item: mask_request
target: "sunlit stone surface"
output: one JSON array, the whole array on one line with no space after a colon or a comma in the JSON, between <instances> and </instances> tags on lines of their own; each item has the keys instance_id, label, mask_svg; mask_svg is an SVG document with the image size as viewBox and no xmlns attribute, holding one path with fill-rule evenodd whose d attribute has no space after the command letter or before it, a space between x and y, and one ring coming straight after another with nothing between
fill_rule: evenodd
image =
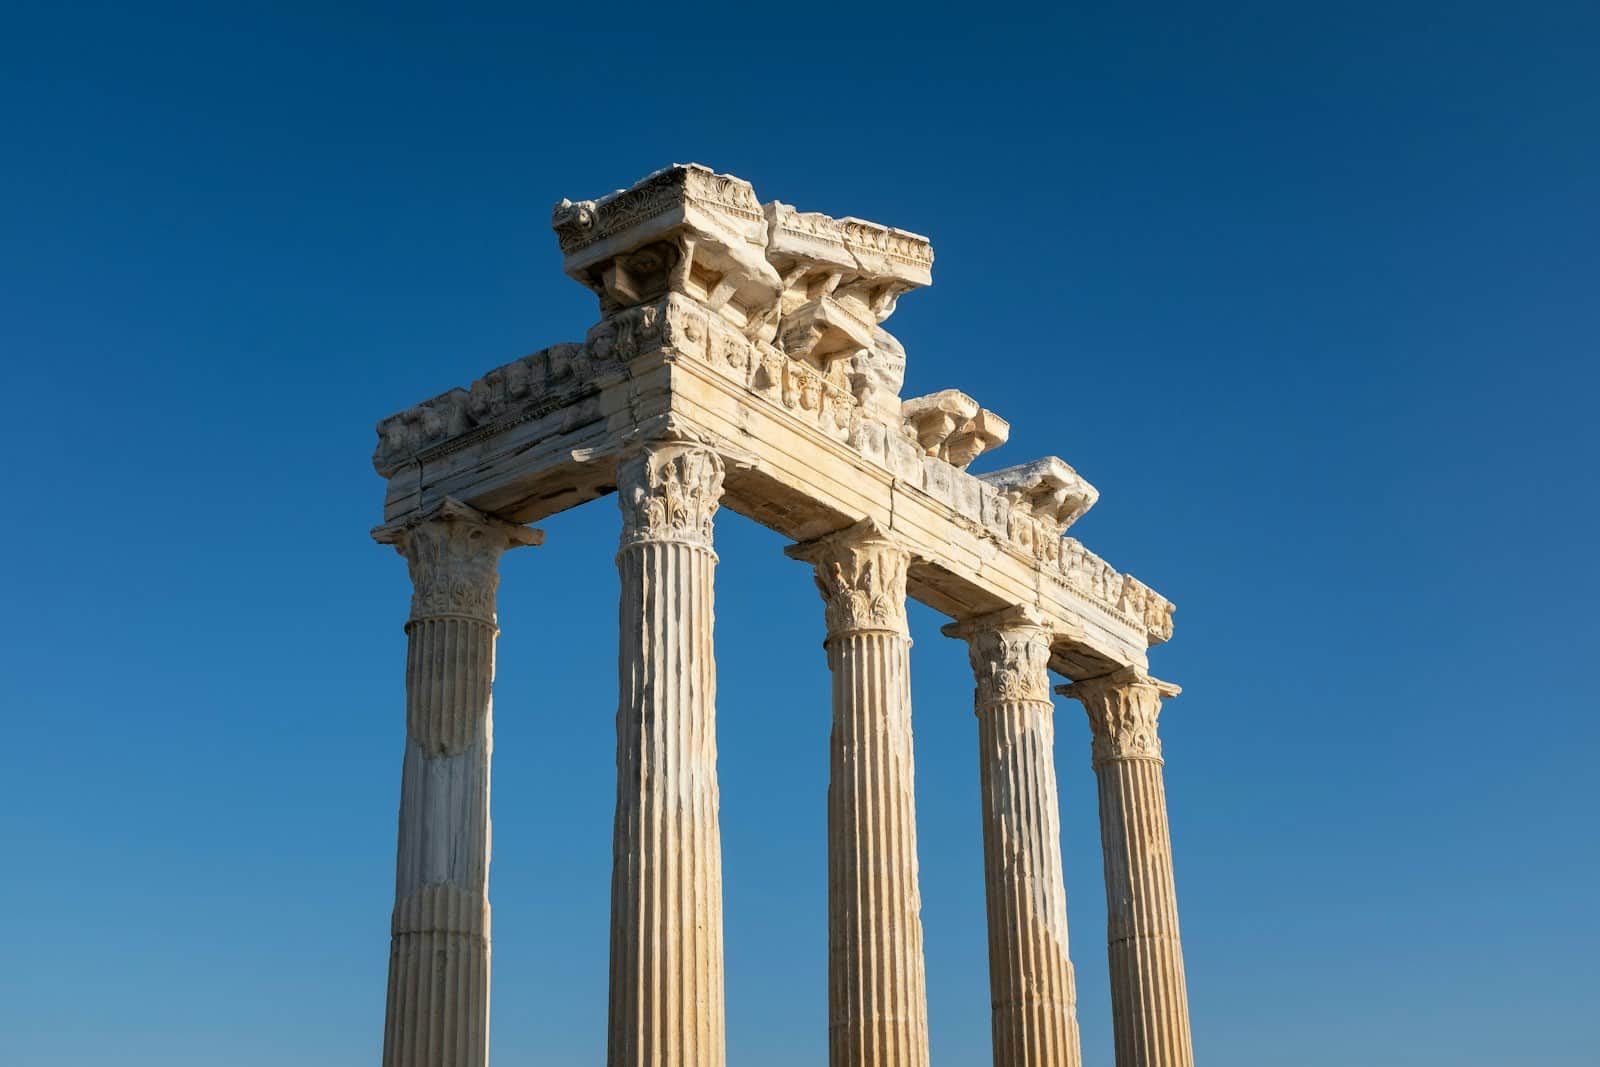
<instances>
[{"instance_id":1,"label":"sunlit stone surface","mask_svg":"<svg viewBox=\"0 0 1600 1067\"><path fill-rule=\"evenodd\" d=\"M1059 809L1053 753L1054 729L1048 670L1048 634L1033 611L1017 608L945 627L946 635L967 639L975 677L989 937L994 1063L1008 1067L1045 1064L1078 1067L1081 1062L1074 973L1068 952L1067 913L1061 851Z\"/></svg>"},{"instance_id":2,"label":"sunlit stone surface","mask_svg":"<svg viewBox=\"0 0 1600 1067\"><path fill-rule=\"evenodd\" d=\"M1163 699L1178 696L1179 687L1154 679L1141 670L1131 668L1061 687L1060 691L1083 702L1093 728L1093 763L1097 774L1108 914L1108 946L1117 1064L1138 1067L1192 1067L1193 1057L1162 768L1162 750L1156 727Z\"/></svg>"},{"instance_id":3,"label":"sunlit stone surface","mask_svg":"<svg viewBox=\"0 0 1600 1067\"><path fill-rule=\"evenodd\" d=\"M541 543L539 532L491 518L449 499L431 512L373 531L379 541L392 544L408 561L413 584L406 676L406 746L402 777L397 870L383 1061L385 1067L486 1064L488 1052L490 928L487 882L490 853L489 800L496 595L498 558L508 547Z\"/></svg>"},{"instance_id":4,"label":"sunlit stone surface","mask_svg":"<svg viewBox=\"0 0 1600 1067\"><path fill-rule=\"evenodd\" d=\"M692 445L652 444L623 460L618 484L624 527L617 559L621 580L617 783L612 896L609 1061L610 1067L656 1064L720 1067L725 1063L721 875L715 728L715 676L713 645L713 520L722 492L723 462L715 452Z\"/></svg>"},{"instance_id":5,"label":"sunlit stone surface","mask_svg":"<svg viewBox=\"0 0 1600 1067\"><path fill-rule=\"evenodd\" d=\"M911 554L871 522L792 549L789 555L812 563L825 607L826 650L832 677L832 728L828 805L829 1067L928 1067L929 1050L916 837L909 666L910 641L905 609L906 574Z\"/></svg>"},{"instance_id":6,"label":"sunlit stone surface","mask_svg":"<svg viewBox=\"0 0 1600 1067\"><path fill-rule=\"evenodd\" d=\"M1089 711L1100 782L1118 1067L1188 1067L1192 1060L1154 709L1177 690L1148 676L1148 649L1171 638L1173 605L1140 580L1116 570L1065 531L1099 500L1099 491L1063 460L1049 456L973 474L1012 435L1009 422L957 387L903 398L907 351L885 325L904 295L931 282L932 244L908 230L761 201L747 181L694 164L665 167L623 191L557 205L552 218L566 273L597 295L600 318L583 339L545 348L380 421L374 465L388 485L379 537L408 558L416 587L406 677L407 737L384 1061L387 1067L482 1067L489 1047L488 800L495 563L505 548L540 540L524 525L617 491L621 507L618 745L608 1050L611 1067L721 1066L726 1062L716 753L712 517L723 506L798 541L790 553L812 565L824 602L823 638L833 678L829 827L829 1049L833 1066L926 1067L929 1053L916 840L906 598L912 597L957 620L945 631L968 641L976 681L996 1064L1079 1067L1079 1045L1068 937L1047 670L1063 675Z\"/></svg>"}]
</instances>

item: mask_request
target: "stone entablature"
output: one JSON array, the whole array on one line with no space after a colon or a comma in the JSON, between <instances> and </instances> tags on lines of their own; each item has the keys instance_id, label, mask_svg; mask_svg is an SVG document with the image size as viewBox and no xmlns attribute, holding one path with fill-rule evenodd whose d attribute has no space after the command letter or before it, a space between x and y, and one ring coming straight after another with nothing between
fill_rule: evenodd
<instances>
[{"instance_id":1,"label":"stone entablature","mask_svg":"<svg viewBox=\"0 0 1600 1067\"><path fill-rule=\"evenodd\" d=\"M381 421L374 465L389 484L377 539L401 549L415 583L407 662L407 717L384 1067L486 1067L489 999L489 790L498 560L505 548L543 540L524 524L614 492L621 512L618 736L607 1064L726 1067L714 643L715 514L725 506L794 540L786 554L810 563L822 599L833 708L828 796L829 1060L831 1067L926 1067L929 1057L917 859L907 596L954 618L943 632L969 643L979 738L995 1067L1080 1067L1075 985L1068 949L1049 670L1074 680L1060 691L1085 703L1099 783L1117 1067L1192 1067L1157 720L1161 700L1178 692L1147 674L1147 648L1171 637L1173 604L1066 534L1100 496L1069 464L1053 455L975 475L967 467L1008 440L1010 424L956 388L902 400L906 351L883 326L903 294L932 280L928 239L895 228L760 202L747 182L690 164L667 168L605 198L558 204L552 219L568 274L598 294L602 319L581 342L556 344Z\"/></svg>"},{"instance_id":2,"label":"stone entablature","mask_svg":"<svg viewBox=\"0 0 1600 1067\"><path fill-rule=\"evenodd\" d=\"M771 337L776 327L775 305L783 283L766 259L767 219L748 182L695 165L663 168L631 187L592 201L564 201L554 209L552 220L564 258L565 272L600 295L602 314L656 299L670 290L688 294L753 336Z\"/></svg>"},{"instance_id":3,"label":"stone entablature","mask_svg":"<svg viewBox=\"0 0 1600 1067\"><path fill-rule=\"evenodd\" d=\"M464 389L455 389L380 422L375 467L391 481L391 518L425 502L431 477L479 459L451 457L499 435L516 436L519 450L543 440L558 454L561 435L584 422L638 407L636 381L653 366L692 362L738 387L747 404L782 412L868 462L903 489L919 490L948 509L952 524L1022 556L1057 600L1087 600L1109 616L1106 624L1136 629L1146 646L1171 637L1173 604L1133 577L1120 573L1064 531L1099 498L1094 487L1054 456L976 477L965 470L974 459L1006 442L1010 424L955 388L902 402L905 350L882 326L903 293L931 282L932 247L918 234L849 217L837 219L775 201L763 205L745 181L691 164L668 167L604 198L559 204L552 216L567 273L600 294L603 318L582 343L558 344L494 370ZM572 450L603 463L617 436L608 430ZM1105 666L1139 665L1108 651ZM693 421L694 413L670 401L664 407Z\"/></svg>"},{"instance_id":4,"label":"stone entablature","mask_svg":"<svg viewBox=\"0 0 1600 1067\"><path fill-rule=\"evenodd\" d=\"M1062 462L1051 458L979 477L928 453L912 433L858 402L849 388L768 343L749 339L741 330L689 299L672 293L656 303L616 313L593 328L583 344L558 344L489 372L465 389L457 388L379 422L374 467L393 479L409 465L442 461L448 454L628 380L630 364L648 359L688 359L742 388L753 402L767 404L848 448L901 483L946 504L958 525L1030 560L1046 582L1095 604L1143 632L1149 645L1171 638L1173 605L1133 576L1120 573L1074 538L1061 535L1098 497L1098 492Z\"/></svg>"}]
</instances>

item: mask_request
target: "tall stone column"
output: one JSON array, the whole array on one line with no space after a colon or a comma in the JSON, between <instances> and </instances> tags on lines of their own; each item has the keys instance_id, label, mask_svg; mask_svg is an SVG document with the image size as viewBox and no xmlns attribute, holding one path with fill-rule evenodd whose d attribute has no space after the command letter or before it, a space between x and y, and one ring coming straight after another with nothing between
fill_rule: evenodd
<instances>
[{"instance_id":1,"label":"tall stone column","mask_svg":"<svg viewBox=\"0 0 1600 1067\"><path fill-rule=\"evenodd\" d=\"M914 781L909 678L909 638L905 604L909 552L868 522L821 540L788 548L790 556L813 563L825 607L827 656L832 675L833 720L828 808L829 862L829 1067L928 1067L928 1031L913 788Z\"/></svg>"},{"instance_id":2,"label":"tall stone column","mask_svg":"<svg viewBox=\"0 0 1600 1067\"><path fill-rule=\"evenodd\" d=\"M1026 609L1018 608L944 627L946 635L967 639L975 677L988 920L994 1062L997 1067L1081 1067L1074 974L1068 951L1068 930L1060 835L1059 803L1053 755L1053 711L1048 674L1050 636L1039 616Z\"/></svg>"},{"instance_id":3,"label":"tall stone column","mask_svg":"<svg viewBox=\"0 0 1600 1067\"><path fill-rule=\"evenodd\" d=\"M1108 911L1108 951L1117 1067L1193 1067L1193 1057L1157 720L1163 698L1175 697L1181 689L1130 666L1109 675L1060 687L1057 691L1083 702L1093 730L1093 762L1097 774Z\"/></svg>"},{"instance_id":4,"label":"tall stone column","mask_svg":"<svg viewBox=\"0 0 1600 1067\"><path fill-rule=\"evenodd\" d=\"M383 1058L384 1067L483 1067L487 1063L490 971L490 913L486 887L490 855L490 778L497 572L498 557L509 547L542 543L542 532L493 519L451 499L426 516L374 530L375 540L393 545L407 560L414 590L407 631L406 708L407 740L402 775L396 879Z\"/></svg>"},{"instance_id":5,"label":"tall stone column","mask_svg":"<svg viewBox=\"0 0 1600 1067\"><path fill-rule=\"evenodd\" d=\"M647 446L621 463L618 482L623 528L618 563L621 578L618 737L618 787L614 837L608 1059L609 1067L722 1067L725 1061L722 901L715 730L715 669L713 647L713 519L723 491L723 462L716 453L695 445L666 443Z\"/></svg>"}]
</instances>

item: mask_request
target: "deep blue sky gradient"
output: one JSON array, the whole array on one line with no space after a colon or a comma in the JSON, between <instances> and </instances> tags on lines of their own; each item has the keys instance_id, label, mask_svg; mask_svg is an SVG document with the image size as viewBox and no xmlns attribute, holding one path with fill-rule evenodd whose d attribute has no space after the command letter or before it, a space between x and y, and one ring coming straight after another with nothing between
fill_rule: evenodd
<instances>
[{"instance_id":1,"label":"deep blue sky gradient","mask_svg":"<svg viewBox=\"0 0 1600 1067\"><path fill-rule=\"evenodd\" d=\"M1059 453L1104 493L1076 533L1178 602L1176 639L1153 656L1154 671L1186 686L1163 726L1197 1053L1202 1064L1249 1067L1593 1066L1597 952L1596 488L1600 245L1600 13L1591 3L1075 5L1048 14L851 4L837 9L482 5L6 5L0 35L0 362L11 521L0 527L6 610L0 613L1 1062L26 1067L342 1067L378 1059L402 735L404 564L367 540L383 491L369 464L375 420L536 348L583 337L594 299L561 275L547 212L557 198L596 196L672 161L701 160L803 209L861 215L932 236L936 285L904 299L891 325L909 349L908 395L959 386L1013 422L996 466ZM602 1063L615 707L616 508L603 501L548 521L548 545L508 555L503 570L494 807L495 1054L498 1065ZM813 1067L825 1058L824 813L828 703L819 601L777 536L728 513L719 524L719 670L730 1062ZM987 1063L989 1034L974 726L965 653L920 606L912 614L917 776L933 1053L947 1067ZM1097 823L1082 711L1061 701L1057 731L1069 900L1086 1063L1111 1063Z\"/></svg>"}]
</instances>

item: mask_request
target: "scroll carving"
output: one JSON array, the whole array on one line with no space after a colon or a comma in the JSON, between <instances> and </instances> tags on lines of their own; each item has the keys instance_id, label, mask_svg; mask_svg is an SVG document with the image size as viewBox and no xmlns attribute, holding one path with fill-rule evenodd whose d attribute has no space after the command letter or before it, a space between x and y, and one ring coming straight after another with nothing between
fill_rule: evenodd
<instances>
[{"instance_id":1,"label":"scroll carving","mask_svg":"<svg viewBox=\"0 0 1600 1067\"><path fill-rule=\"evenodd\" d=\"M407 562L413 586L410 618L413 622L431 618L457 616L493 626L500 554L513 546L542 543L542 532L496 519L449 498L430 514L375 529L372 536L380 543L392 544Z\"/></svg>"},{"instance_id":2,"label":"scroll carving","mask_svg":"<svg viewBox=\"0 0 1600 1067\"><path fill-rule=\"evenodd\" d=\"M870 630L906 633L908 629L905 605L907 573L911 559L910 552L885 536L874 524L869 522L816 542L793 546L786 550L790 556L814 564L817 587L824 601L826 630L830 637Z\"/></svg>"},{"instance_id":3,"label":"scroll carving","mask_svg":"<svg viewBox=\"0 0 1600 1067\"><path fill-rule=\"evenodd\" d=\"M619 469L619 498L623 516L622 546L646 542L673 541L713 549L713 522L723 491L724 463L718 454L700 445L650 445L622 462Z\"/></svg>"},{"instance_id":4,"label":"scroll carving","mask_svg":"<svg viewBox=\"0 0 1600 1067\"><path fill-rule=\"evenodd\" d=\"M1164 699L1178 696L1179 687L1156 679L1138 668L1128 667L1102 677L1076 682L1061 687L1056 691L1082 701L1088 715L1094 737L1092 751L1095 767L1116 760L1139 759L1161 760L1162 752L1156 725Z\"/></svg>"},{"instance_id":5,"label":"scroll carving","mask_svg":"<svg viewBox=\"0 0 1600 1067\"><path fill-rule=\"evenodd\" d=\"M967 638L976 687L976 707L979 713L1001 703L1023 701L1050 703L1048 668L1050 653L1050 636L1039 620L1022 611L1012 610L1000 615L945 627L946 635Z\"/></svg>"}]
</instances>

